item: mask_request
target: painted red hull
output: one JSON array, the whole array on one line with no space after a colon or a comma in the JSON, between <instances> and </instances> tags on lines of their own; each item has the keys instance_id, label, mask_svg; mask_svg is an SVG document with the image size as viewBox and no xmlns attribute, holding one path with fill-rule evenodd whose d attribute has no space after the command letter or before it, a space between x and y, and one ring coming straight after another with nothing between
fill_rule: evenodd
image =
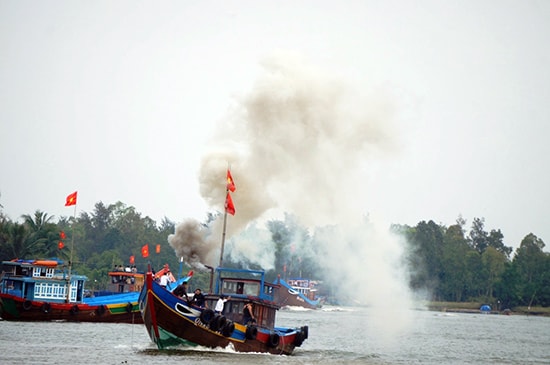
<instances>
[{"instance_id":1,"label":"painted red hull","mask_svg":"<svg viewBox=\"0 0 550 365\"><path fill-rule=\"evenodd\" d=\"M126 304L112 305L95 305L67 303L52 303L36 301L29 301L19 297L7 294L0 294L0 315L4 320L21 321L52 321L59 320L79 322L102 322L138 324L144 323L138 309L137 304L131 305Z\"/></svg>"}]
</instances>

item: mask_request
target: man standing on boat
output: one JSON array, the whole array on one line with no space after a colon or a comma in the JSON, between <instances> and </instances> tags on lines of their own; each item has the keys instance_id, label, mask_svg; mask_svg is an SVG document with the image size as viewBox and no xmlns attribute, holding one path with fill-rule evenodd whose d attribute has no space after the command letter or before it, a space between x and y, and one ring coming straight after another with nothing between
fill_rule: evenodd
<instances>
[{"instance_id":1,"label":"man standing on boat","mask_svg":"<svg viewBox=\"0 0 550 365\"><path fill-rule=\"evenodd\" d=\"M170 271L167 271L166 273L161 276L160 282L160 286L163 286L161 287L166 288L170 280L169 273L170 275Z\"/></svg>"},{"instance_id":2,"label":"man standing on boat","mask_svg":"<svg viewBox=\"0 0 550 365\"><path fill-rule=\"evenodd\" d=\"M225 302L229 300L232 297L225 298L224 295L221 295L218 300L215 307L215 313L220 314L224 313L223 312Z\"/></svg>"},{"instance_id":3,"label":"man standing on boat","mask_svg":"<svg viewBox=\"0 0 550 365\"><path fill-rule=\"evenodd\" d=\"M243 308L243 324L246 325L250 324L251 323L256 323L255 316L254 318L252 304L251 302L247 302Z\"/></svg>"}]
</instances>

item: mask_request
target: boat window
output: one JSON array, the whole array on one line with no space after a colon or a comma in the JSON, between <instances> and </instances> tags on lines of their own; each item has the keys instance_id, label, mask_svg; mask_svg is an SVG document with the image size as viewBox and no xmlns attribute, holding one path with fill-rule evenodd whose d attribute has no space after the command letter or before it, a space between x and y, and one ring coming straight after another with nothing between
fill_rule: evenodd
<instances>
[{"instance_id":1,"label":"boat window","mask_svg":"<svg viewBox=\"0 0 550 365\"><path fill-rule=\"evenodd\" d=\"M254 296L258 296L259 294L259 284L257 283L246 283L244 286L244 294L247 295Z\"/></svg>"},{"instance_id":2,"label":"boat window","mask_svg":"<svg viewBox=\"0 0 550 365\"><path fill-rule=\"evenodd\" d=\"M37 282L35 285L34 297L38 299L61 299L65 298L66 290L66 285L57 283L43 283Z\"/></svg>"}]
</instances>

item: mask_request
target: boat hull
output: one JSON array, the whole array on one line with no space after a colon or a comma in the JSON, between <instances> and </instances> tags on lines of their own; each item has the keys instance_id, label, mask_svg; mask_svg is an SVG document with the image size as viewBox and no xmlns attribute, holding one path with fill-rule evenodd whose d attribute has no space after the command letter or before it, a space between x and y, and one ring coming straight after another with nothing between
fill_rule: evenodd
<instances>
[{"instance_id":1,"label":"boat hull","mask_svg":"<svg viewBox=\"0 0 550 365\"><path fill-rule=\"evenodd\" d=\"M78 322L102 322L139 324L143 323L138 307L137 302L91 305L83 303L58 303L26 300L16 296L5 294L0 294L0 315L4 320L13 321L54 321L58 320Z\"/></svg>"},{"instance_id":2,"label":"boat hull","mask_svg":"<svg viewBox=\"0 0 550 365\"><path fill-rule=\"evenodd\" d=\"M316 309L322 306L321 300L319 299L312 300L296 290L283 280L279 279L278 283L281 286L276 295L276 301L281 307L288 306L303 307L309 309Z\"/></svg>"},{"instance_id":3,"label":"boat hull","mask_svg":"<svg viewBox=\"0 0 550 365\"><path fill-rule=\"evenodd\" d=\"M238 352L256 352L291 355L295 347L300 345L307 336L307 329L289 329L271 330L247 326L222 319L218 316L213 316L211 311L192 307L171 293L163 289L151 280L147 280L145 288L140 297L140 308L147 331L151 339L160 350L176 345L198 345L213 348L231 348ZM219 325L223 320L224 326Z\"/></svg>"}]
</instances>

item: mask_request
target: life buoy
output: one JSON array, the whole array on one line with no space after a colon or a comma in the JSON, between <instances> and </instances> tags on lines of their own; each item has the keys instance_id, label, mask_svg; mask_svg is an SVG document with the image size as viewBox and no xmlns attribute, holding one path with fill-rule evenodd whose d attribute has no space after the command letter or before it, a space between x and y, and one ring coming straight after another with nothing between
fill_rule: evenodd
<instances>
[{"instance_id":1,"label":"life buoy","mask_svg":"<svg viewBox=\"0 0 550 365\"><path fill-rule=\"evenodd\" d=\"M226 317L222 315L220 316L219 316L217 320L218 322L218 329L220 329L224 327L226 325L227 321Z\"/></svg>"},{"instance_id":2,"label":"life buoy","mask_svg":"<svg viewBox=\"0 0 550 365\"><path fill-rule=\"evenodd\" d=\"M125 308L127 313L132 313L133 309L133 304L129 302L128 302L126 306L126 308Z\"/></svg>"},{"instance_id":3,"label":"life buoy","mask_svg":"<svg viewBox=\"0 0 550 365\"><path fill-rule=\"evenodd\" d=\"M213 319L215 314L213 310L211 309L204 309L201 314L200 317L200 321L204 324L209 324L212 319Z\"/></svg>"},{"instance_id":4,"label":"life buoy","mask_svg":"<svg viewBox=\"0 0 550 365\"><path fill-rule=\"evenodd\" d=\"M277 347L279 343L280 339L279 335L275 333L271 333L269 337L268 344L269 347Z\"/></svg>"},{"instance_id":5,"label":"life buoy","mask_svg":"<svg viewBox=\"0 0 550 365\"><path fill-rule=\"evenodd\" d=\"M77 314L79 311L79 309L78 305L73 305L70 310L70 314L73 315Z\"/></svg>"},{"instance_id":6,"label":"life buoy","mask_svg":"<svg viewBox=\"0 0 550 365\"><path fill-rule=\"evenodd\" d=\"M218 324L217 326L218 320L219 315L215 315L213 319L208 323L209 328L213 331L217 331L218 329Z\"/></svg>"},{"instance_id":7,"label":"life buoy","mask_svg":"<svg viewBox=\"0 0 550 365\"><path fill-rule=\"evenodd\" d=\"M257 327L255 326L247 326L245 334L245 337L250 340L255 339L257 335Z\"/></svg>"},{"instance_id":8,"label":"life buoy","mask_svg":"<svg viewBox=\"0 0 550 365\"><path fill-rule=\"evenodd\" d=\"M235 328L235 326L233 322L229 320L228 320L223 327L221 331L222 333L225 337L229 337L233 332Z\"/></svg>"},{"instance_id":9,"label":"life buoy","mask_svg":"<svg viewBox=\"0 0 550 365\"><path fill-rule=\"evenodd\" d=\"M44 303L41 307L41 311L46 314L50 312L51 307L49 303Z\"/></svg>"},{"instance_id":10,"label":"life buoy","mask_svg":"<svg viewBox=\"0 0 550 365\"><path fill-rule=\"evenodd\" d=\"M218 331L226 322L226 320L224 316L220 315L216 315L210 322L209 324L209 328L213 331Z\"/></svg>"},{"instance_id":11,"label":"life buoy","mask_svg":"<svg viewBox=\"0 0 550 365\"><path fill-rule=\"evenodd\" d=\"M27 301L24 301L23 305L23 309L28 311L29 310L32 308L32 302L29 300L25 300Z\"/></svg>"},{"instance_id":12,"label":"life buoy","mask_svg":"<svg viewBox=\"0 0 550 365\"><path fill-rule=\"evenodd\" d=\"M96 312L95 310L96 315L100 316L104 314L106 310L105 306L104 305L100 305L96 310Z\"/></svg>"}]
</instances>

